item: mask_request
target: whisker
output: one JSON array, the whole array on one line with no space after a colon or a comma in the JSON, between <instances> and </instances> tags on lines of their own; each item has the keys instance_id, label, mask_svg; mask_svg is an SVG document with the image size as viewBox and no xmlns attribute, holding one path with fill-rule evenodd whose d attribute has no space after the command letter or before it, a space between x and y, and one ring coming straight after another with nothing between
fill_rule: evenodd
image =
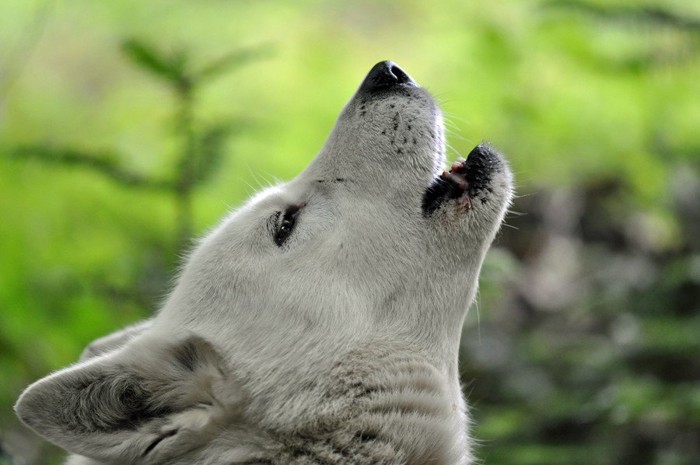
<instances>
[{"instance_id":1,"label":"whisker","mask_svg":"<svg viewBox=\"0 0 700 465\"><path fill-rule=\"evenodd\" d=\"M470 125L471 125L470 119L469 121L468 119L458 116L459 115L453 113L449 113L447 117L451 120L456 120L463 124Z\"/></svg>"},{"instance_id":2,"label":"whisker","mask_svg":"<svg viewBox=\"0 0 700 465\"><path fill-rule=\"evenodd\" d=\"M519 216L517 217L528 215L528 213L526 212L522 212L510 210L508 211L508 215Z\"/></svg>"}]
</instances>

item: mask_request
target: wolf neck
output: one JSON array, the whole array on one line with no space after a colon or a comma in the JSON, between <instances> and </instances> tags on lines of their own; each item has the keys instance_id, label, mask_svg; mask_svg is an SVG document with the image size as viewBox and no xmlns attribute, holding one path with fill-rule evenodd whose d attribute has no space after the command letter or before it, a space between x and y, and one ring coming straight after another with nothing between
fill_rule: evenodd
<instances>
[{"instance_id":1,"label":"wolf neck","mask_svg":"<svg viewBox=\"0 0 700 465\"><path fill-rule=\"evenodd\" d=\"M294 415L293 422L286 419L275 425L268 425L263 429L278 431L280 447L270 462L275 464L320 463L343 465L359 463L382 463L393 465L423 465L427 463L438 465L462 465L468 463L470 455L467 439L465 409L458 381L423 357L403 348L380 342L340 355L328 372L319 375L315 384L306 383L307 392L298 392L295 400L278 406L301 405L305 407L289 413Z\"/></svg>"}]
</instances>

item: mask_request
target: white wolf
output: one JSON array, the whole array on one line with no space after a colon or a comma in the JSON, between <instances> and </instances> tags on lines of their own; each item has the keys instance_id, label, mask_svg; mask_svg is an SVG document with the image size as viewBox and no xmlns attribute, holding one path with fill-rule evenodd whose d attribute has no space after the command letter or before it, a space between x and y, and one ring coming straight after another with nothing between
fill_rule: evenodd
<instances>
[{"instance_id":1,"label":"white wolf","mask_svg":"<svg viewBox=\"0 0 700 465\"><path fill-rule=\"evenodd\" d=\"M512 195L511 173L504 159L484 144L443 172L444 146L442 116L431 96L394 63L382 62L374 66L342 112L323 149L303 173L289 183L265 190L223 221L192 251L173 291L153 320L92 343L80 362L32 384L19 399L15 409L22 421L46 439L75 454L69 464L170 464L463 465L471 462L465 404L460 387L457 358L462 324L475 293L482 260L499 227Z\"/></svg>"}]
</instances>

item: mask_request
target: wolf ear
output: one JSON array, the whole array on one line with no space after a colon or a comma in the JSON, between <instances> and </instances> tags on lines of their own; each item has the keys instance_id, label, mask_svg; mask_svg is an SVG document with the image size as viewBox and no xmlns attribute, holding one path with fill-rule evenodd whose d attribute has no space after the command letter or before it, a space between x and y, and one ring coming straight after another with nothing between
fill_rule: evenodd
<instances>
[{"instance_id":1,"label":"wolf ear","mask_svg":"<svg viewBox=\"0 0 700 465\"><path fill-rule=\"evenodd\" d=\"M138 323L92 341L83 351L79 359L80 363L89 359L123 347L130 341L148 329L152 326L153 320L145 320Z\"/></svg>"},{"instance_id":2,"label":"wolf ear","mask_svg":"<svg viewBox=\"0 0 700 465\"><path fill-rule=\"evenodd\" d=\"M145 335L132 341L124 348L59 371L33 384L22 394L15 407L16 413L25 424L53 443L73 453L112 463L152 463L194 448L224 423L233 421L242 403L242 393L219 354L209 342L197 336L191 336L178 342L171 342Z\"/></svg>"}]
</instances>

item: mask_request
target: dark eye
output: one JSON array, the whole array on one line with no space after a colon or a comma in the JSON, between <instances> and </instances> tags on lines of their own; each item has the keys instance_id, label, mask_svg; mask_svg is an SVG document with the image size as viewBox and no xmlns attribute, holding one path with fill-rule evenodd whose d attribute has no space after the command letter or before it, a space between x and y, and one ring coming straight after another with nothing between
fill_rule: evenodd
<instances>
[{"instance_id":1,"label":"dark eye","mask_svg":"<svg viewBox=\"0 0 700 465\"><path fill-rule=\"evenodd\" d=\"M292 233L296 224L300 209L298 206L288 207L282 214L278 214L277 223L273 238L277 246L281 247L286 241Z\"/></svg>"}]
</instances>

